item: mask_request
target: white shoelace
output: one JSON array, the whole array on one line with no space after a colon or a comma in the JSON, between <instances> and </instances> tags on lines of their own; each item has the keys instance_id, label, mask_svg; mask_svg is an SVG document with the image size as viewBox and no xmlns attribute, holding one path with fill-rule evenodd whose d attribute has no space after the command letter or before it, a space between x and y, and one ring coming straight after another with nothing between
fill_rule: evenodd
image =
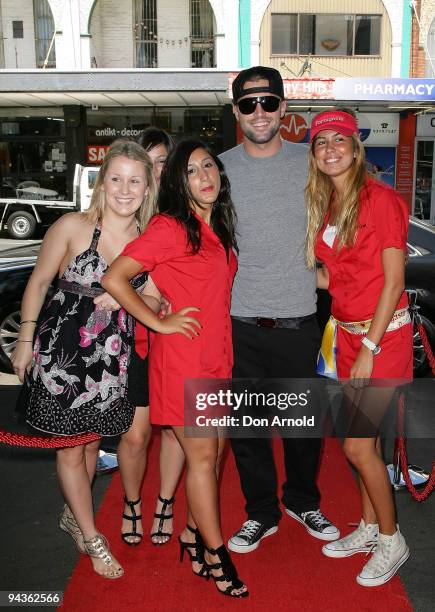
<instances>
[{"instance_id":1,"label":"white shoelace","mask_svg":"<svg viewBox=\"0 0 435 612\"><path fill-rule=\"evenodd\" d=\"M246 536L250 537L255 534L261 524L260 522L253 520L247 520L242 526L238 534L236 534L240 537L241 536Z\"/></svg>"},{"instance_id":2,"label":"white shoelace","mask_svg":"<svg viewBox=\"0 0 435 612\"><path fill-rule=\"evenodd\" d=\"M320 510L315 510L317 511L313 511L305 512L301 513L302 518L305 519L305 517L309 517L316 526L320 528L320 527L325 526L330 526L331 524L321 512Z\"/></svg>"}]
</instances>

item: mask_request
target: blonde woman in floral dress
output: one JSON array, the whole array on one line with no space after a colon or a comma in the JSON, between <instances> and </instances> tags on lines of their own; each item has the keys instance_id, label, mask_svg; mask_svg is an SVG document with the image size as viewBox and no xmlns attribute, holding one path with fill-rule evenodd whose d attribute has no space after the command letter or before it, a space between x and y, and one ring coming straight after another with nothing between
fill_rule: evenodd
<instances>
[{"instance_id":1,"label":"blonde woman in floral dress","mask_svg":"<svg viewBox=\"0 0 435 612\"><path fill-rule=\"evenodd\" d=\"M13 368L22 382L27 372L30 386L30 396L26 418L35 429L52 434L70 436L91 432L103 436L119 435L128 430L134 418L134 407L127 396L127 367L134 338L134 321L101 286L100 280L110 264L131 240L137 237L155 211L156 190L151 161L141 146L131 141L119 140L113 143L100 169L88 212L66 214L49 229L43 241L37 263L25 291L22 304L22 319L17 348L12 358ZM96 572L106 578L120 578L125 571L111 553L108 542L95 526L92 503L91 484L95 471L99 445L98 441L57 450L57 470L60 486L66 502L59 526L73 537L79 550L90 556ZM142 274L131 280L136 290L144 286L147 276ZM142 299L156 312L159 308L159 301L150 295ZM47 292L52 282L55 286L54 295L48 299Z\"/></svg>"}]
</instances>

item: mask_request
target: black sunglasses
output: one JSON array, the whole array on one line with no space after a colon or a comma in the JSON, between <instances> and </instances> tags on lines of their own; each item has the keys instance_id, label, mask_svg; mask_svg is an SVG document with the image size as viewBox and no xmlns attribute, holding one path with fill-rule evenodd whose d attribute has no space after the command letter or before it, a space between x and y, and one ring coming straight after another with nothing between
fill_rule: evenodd
<instances>
[{"instance_id":1,"label":"black sunglasses","mask_svg":"<svg viewBox=\"0 0 435 612\"><path fill-rule=\"evenodd\" d=\"M261 105L262 109L266 112L275 112L279 107L281 100L277 97L269 95L260 96L241 99L237 104L239 110L242 114L247 115L252 114L255 110L258 103Z\"/></svg>"}]
</instances>

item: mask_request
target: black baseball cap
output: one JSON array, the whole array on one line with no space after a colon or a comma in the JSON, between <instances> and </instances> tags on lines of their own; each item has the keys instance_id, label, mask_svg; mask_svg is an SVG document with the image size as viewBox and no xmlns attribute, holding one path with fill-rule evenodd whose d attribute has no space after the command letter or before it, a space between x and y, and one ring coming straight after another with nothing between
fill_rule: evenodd
<instances>
[{"instance_id":1,"label":"black baseball cap","mask_svg":"<svg viewBox=\"0 0 435 612\"><path fill-rule=\"evenodd\" d=\"M269 93L277 95L282 99L284 99L284 90L282 77L278 70L270 67L262 66L256 66L241 71L234 80L232 84L233 102L236 105L240 98L247 94L254 93ZM244 89L244 82L251 81L253 77L257 78L259 77L268 80L270 86L251 87L247 89Z\"/></svg>"}]
</instances>

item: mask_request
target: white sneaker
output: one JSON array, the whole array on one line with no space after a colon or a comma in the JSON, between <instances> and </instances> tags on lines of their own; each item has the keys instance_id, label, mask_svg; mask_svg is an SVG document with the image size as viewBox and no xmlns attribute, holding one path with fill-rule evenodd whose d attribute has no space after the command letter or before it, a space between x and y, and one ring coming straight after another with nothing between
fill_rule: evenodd
<instances>
[{"instance_id":1,"label":"white sneaker","mask_svg":"<svg viewBox=\"0 0 435 612\"><path fill-rule=\"evenodd\" d=\"M389 581L408 558L410 554L409 549L403 536L398 529L394 535L390 536L379 533L377 548L373 555L363 568L356 580L361 586L371 587L381 585Z\"/></svg>"},{"instance_id":2,"label":"white sneaker","mask_svg":"<svg viewBox=\"0 0 435 612\"><path fill-rule=\"evenodd\" d=\"M336 558L343 558L351 556L357 553L368 553L376 547L378 535L378 524L366 524L362 518L357 529L341 539L328 543L322 547L323 554L329 557Z\"/></svg>"}]
</instances>

